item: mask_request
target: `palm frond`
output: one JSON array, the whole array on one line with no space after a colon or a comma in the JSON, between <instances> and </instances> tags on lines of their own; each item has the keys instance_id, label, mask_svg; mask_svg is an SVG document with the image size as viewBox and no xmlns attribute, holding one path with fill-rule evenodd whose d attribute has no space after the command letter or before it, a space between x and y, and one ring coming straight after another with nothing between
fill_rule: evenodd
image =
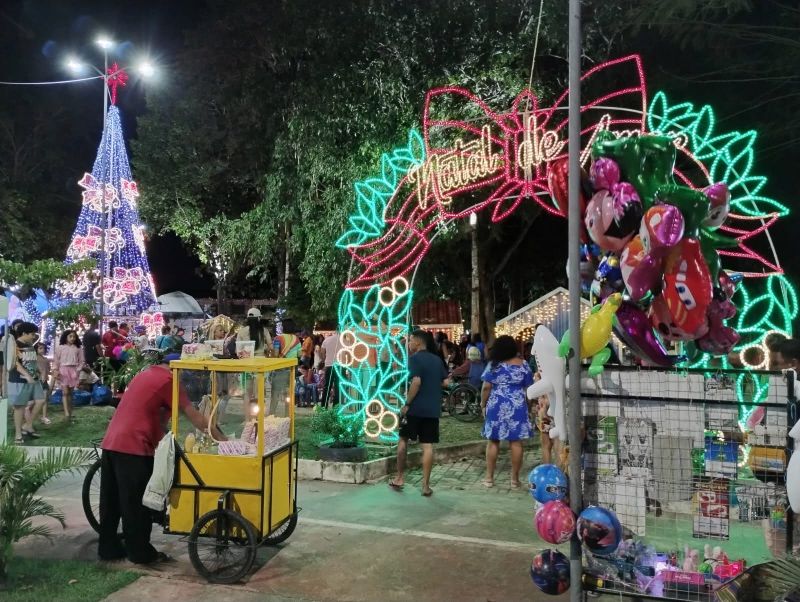
<instances>
[{"instance_id":1,"label":"palm frond","mask_svg":"<svg viewBox=\"0 0 800 602\"><path fill-rule=\"evenodd\" d=\"M800 558L794 557L787 557L771 561L762 565L754 575L756 582L755 590L758 594L758 600L771 601L782 598L786 594L800 585Z\"/></svg>"}]
</instances>

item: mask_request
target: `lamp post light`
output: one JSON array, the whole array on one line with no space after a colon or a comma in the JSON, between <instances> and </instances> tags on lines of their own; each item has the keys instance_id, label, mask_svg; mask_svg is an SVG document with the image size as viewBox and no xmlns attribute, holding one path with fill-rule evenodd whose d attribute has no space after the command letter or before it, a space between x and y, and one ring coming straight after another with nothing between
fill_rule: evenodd
<instances>
[{"instance_id":1,"label":"lamp post light","mask_svg":"<svg viewBox=\"0 0 800 602\"><path fill-rule=\"evenodd\" d=\"M113 63L109 69L109 53L116 44L110 37L103 35L95 39L95 43L103 52L103 67L102 71L95 65L84 63L75 57L69 57L64 65L73 73L78 73L88 67L97 73L103 81L103 133L106 130L109 98L113 104L116 100L116 90L119 85L124 86L127 80L127 74L124 68ZM105 310L104 287L107 274L108 262L106 247L106 232L110 224L110 208L107 201L107 183L103 175L98 182L102 189L101 198L101 210L103 217L103 226L101 230L100 251L100 274L98 311L100 319L99 331L102 336L103 322ZM136 69L143 77L152 77L155 73L155 67L148 61L143 61Z\"/></svg>"}]
</instances>

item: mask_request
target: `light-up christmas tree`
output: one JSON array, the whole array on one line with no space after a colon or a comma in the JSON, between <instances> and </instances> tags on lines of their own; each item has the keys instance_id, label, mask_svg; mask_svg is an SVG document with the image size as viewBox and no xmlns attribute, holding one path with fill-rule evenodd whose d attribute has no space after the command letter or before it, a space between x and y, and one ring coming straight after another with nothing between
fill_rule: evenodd
<instances>
[{"instance_id":1,"label":"light-up christmas tree","mask_svg":"<svg viewBox=\"0 0 800 602\"><path fill-rule=\"evenodd\" d=\"M82 188L82 209L67 252L66 263L71 263L88 257L97 260L98 271L94 274L86 274L70 282L63 282L59 287L60 297L65 301L83 301L93 299L99 303L102 295L104 315L137 315L155 303L155 290L146 255L145 244L145 229L140 220L137 208L138 187L132 176L122 131L120 113L116 103L118 86L124 86L127 79L126 73L115 64L108 69L108 87L112 104L108 109L101 141L91 174L86 172L78 183Z\"/></svg>"}]
</instances>

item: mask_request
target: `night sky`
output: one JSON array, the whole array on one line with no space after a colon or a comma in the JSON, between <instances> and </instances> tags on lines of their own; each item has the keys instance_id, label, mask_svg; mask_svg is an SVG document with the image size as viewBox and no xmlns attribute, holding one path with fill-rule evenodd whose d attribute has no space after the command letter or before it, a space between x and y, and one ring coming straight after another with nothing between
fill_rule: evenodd
<instances>
[{"instance_id":1,"label":"night sky","mask_svg":"<svg viewBox=\"0 0 800 602\"><path fill-rule=\"evenodd\" d=\"M169 75L174 55L183 43L183 32L193 27L202 11L203 0L146 0L107 2L60 0L6 0L0 8L0 48L5 56L0 61L0 80L51 80L71 77L61 68L65 55L72 52L100 63L102 56L92 44L98 33L105 32L121 43L116 52L121 62L146 53L160 66L162 79L147 86L169 85ZM199 263L189 256L174 236L154 236L149 244L148 255L159 292L181 289L195 295L212 294L212 281L199 275ZM79 140L65 139L64 143L72 146L75 164L84 166L74 174L77 181L83 171L91 170L102 128L102 92L99 80L71 86L43 87L38 93L62 95L64 104L76 108L92 136ZM796 196L796 155L790 147L779 152L758 152L758 172L771 178L766 194L792 207ZM691 68L689 55L664 53L664 48L654 43L641 49L648 71L659 87L676 90L675 98L683 98L688 90L680 88L680 73ZM798 218L796 214L771 228L778 250L792 279L796 282L800 273L800 263L791 255L797 247ZM121 93L119 102L128 139L136 137L136 118L147 111L143 84L132 77L128 87ZM566 235L566 223L545 218L536 224L532 236L539 244L561 245ZM714 103L720 89L702 88L690 93L686 100ZM65 209L64 220L76 220L79 210L77 203ZM748 129L748 123L737 120L726 121L721 115L725 127ZM735 96L727 96L722 104L729 106L736 102ZM136 175L136 156L131 156L132 169Z\"/></svg>"}]
</instances>

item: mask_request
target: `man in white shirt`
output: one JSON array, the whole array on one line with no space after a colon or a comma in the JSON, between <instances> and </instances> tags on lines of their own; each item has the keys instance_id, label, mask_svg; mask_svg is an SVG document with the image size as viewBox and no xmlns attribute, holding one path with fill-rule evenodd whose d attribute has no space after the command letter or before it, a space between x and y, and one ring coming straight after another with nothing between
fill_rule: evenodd
<instances>
[{"instance_id":1,"label":"man in white shirt","mask_svg":"<svg viewBox=\"0 0 800 602\"><path fill-rule=\"evenodd\" d=\"M333 368L339 350L341 346L338 330L334 332L324 339L321 348L321 356L325 364L325 389L322 403L324 408L334 403L338 389L338 376L336 372Z\"/></svg>"}]
</instances>

